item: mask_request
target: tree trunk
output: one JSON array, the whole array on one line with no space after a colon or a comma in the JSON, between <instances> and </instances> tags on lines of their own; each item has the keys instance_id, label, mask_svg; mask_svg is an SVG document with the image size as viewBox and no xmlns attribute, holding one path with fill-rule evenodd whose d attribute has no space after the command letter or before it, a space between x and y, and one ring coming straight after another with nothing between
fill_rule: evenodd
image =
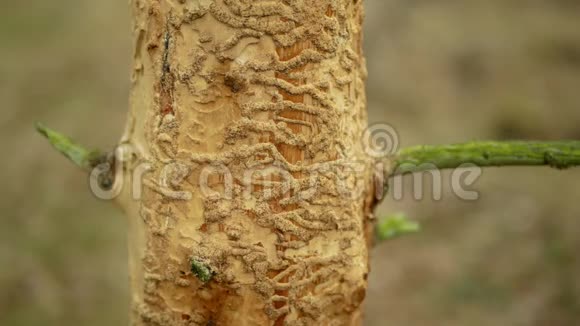
<instances>
[{"instance_id":1,"label":"tree trunk","mask_svg":"<svg viewBox=\"0 0 580 326\"><path fill-rule=\"evenodd\" d=\"M123 144L132 146L136 159L125 163L122 203L130 219L130 272L132 280L132 325L360 325L361 307L367 285L370 216L373 202L372 159L365 155L360 139L367 125L364 83L366 73L362 49L362 2L357 0L132 0L135 47L130 112Z\"/></svg>"}]
</instances>

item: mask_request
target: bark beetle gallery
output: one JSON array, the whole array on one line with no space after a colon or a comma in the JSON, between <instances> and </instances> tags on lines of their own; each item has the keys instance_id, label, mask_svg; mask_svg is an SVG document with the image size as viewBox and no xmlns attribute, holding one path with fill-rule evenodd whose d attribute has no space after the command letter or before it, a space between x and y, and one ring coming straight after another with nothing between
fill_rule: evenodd
<instances>
[{"instance_id":1,"label":"bark beetle gallery","mask_svg":"<svg viewBox=\"0 0 580 326\"><path fill-rule=\"evenodd\" d=\"M135 46L132 97L127 129L122 142L134 148L139 160L149 162L151 167L144 177L142 198L136 202L127 197L121 201L130 218L130 245L133 294L133 325L357 325L361 319L360 305L365 297L371 209L374 200L372 158L365 155L359 139L367 125L364 83L366 74L361 42L362 2L354 0L250 1L246 0L186 1L133 0ZM336 181L363 186L357 197L341 190ZM221 170L227 170L232 176L231 196L223 195L227 180ZM215 173L205 174L210 192L200 189L200 178L209 166ZM351 161L363 166L359 173L352 173ZM262 171L248 177L248 168ZM129 173L135 164L127 164ZM316 194L308 193L315 185Z\"/></svg>"}]
</instances>

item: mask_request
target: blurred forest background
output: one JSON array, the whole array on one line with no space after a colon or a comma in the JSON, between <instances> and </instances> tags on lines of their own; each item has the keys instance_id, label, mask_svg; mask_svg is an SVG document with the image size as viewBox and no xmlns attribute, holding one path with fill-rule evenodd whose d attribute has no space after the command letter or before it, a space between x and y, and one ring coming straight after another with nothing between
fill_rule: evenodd
<instances>
[{"instance_id":1,"label":"blurred forest background","mask_svg":"<svg viewBox=\"0 0 580 326\"><path fill-rule=\"evenodd\" d=\"M2 181L0 243L0 325L127 325L128 301L126 220L112 204L98 201L89 192L86 176L56 153L33 130L33 121L40 121L94 147L109 148L120 138L127 106L131 44L127 1L104 0L0 1L0 97L2 101L0 140L4 153L0 173ZM452 143L475 139L580 139L580 0L367 0L366 48L369 70L368 90L370 122L387 122L397 128L403 145ZM466 202L445 191L442 201L412 199L409 179L404 200L385 199L378 216L403 211L424 224L423 233L383 244L373 251L373 271L368 296L366 325L452 325L578 325L580 321L580 170L561 172L543 168L508 168L486 170L475 187L482 195L478 201Z\"/></svg>"}]
</instances>

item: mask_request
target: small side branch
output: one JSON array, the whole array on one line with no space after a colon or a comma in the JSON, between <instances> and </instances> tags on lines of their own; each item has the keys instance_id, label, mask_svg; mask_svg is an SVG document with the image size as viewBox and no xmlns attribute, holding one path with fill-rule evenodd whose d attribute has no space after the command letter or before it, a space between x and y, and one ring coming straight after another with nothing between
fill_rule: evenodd
<instances>
[{"instance_id":1,"label":"small side branch","mask_svg":"<svg viewBox=\"0 0 580 326\"><path fill-rule=\"evenodd\" d=\"M498 142L490 141L488 142L473 142L462 144L435 146L417 146L401 150L395 160L395 168L392 175L399 175L436 169L451 169L460 167L465 164L473 164L480 167L523 166L548 166L558 169L565 169L576 166L580 166L580 141L558 141L552 142L520 141Z\"/></svg>"},{"instance_id":2,"label":"small side branch","mask_svg":"<svg viewBox=\"0 0 580 326\"><path fill-rule=\"evenodd\" d=\"M389 240L403 236L409 234L418 233L421 228L419 223L414 221L409 220L405 214L400 213L387 217L378 223L375 229L375 233L376 239L380 242Z\"/></svg>"},{"instance_id":3,"label":"small side branch","mask_svg":"<svg viewBox=\"0 0 580 326\"><path fill-rule=\"evenodd\" d=\"M89 150L77 144L71 139L57 132L46 127L40 123L36 123L36 127L37 131L47 138L50 144L58 151L79 167L85 170L89 170L106 160L106 155L96 150Z\"/></svg>"}]
</instances>

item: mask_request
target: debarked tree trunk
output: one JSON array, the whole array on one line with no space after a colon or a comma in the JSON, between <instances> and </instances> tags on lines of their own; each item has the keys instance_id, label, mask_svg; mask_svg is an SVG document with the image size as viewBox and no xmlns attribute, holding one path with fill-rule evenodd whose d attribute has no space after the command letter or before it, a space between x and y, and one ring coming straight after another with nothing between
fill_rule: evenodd
<instances>
[{"instance_id":1,"label":"debarked tree trunk","mask_svg":"<svg viewBox=\"0 0 580 326\"><path fill-rule=\"evenodd\" d=\"M134 156L123 165L121 202L130 218L130 272L132 280L132 325L360 325L361 309L367 285L370 217L374 198L372 158L366 155L360 140L367 123L364 87L366 71L362 50L362 2L357 0L131 0L135 47L130 111L123 144L132 148Z\"/></svg>"}]
</instances>

